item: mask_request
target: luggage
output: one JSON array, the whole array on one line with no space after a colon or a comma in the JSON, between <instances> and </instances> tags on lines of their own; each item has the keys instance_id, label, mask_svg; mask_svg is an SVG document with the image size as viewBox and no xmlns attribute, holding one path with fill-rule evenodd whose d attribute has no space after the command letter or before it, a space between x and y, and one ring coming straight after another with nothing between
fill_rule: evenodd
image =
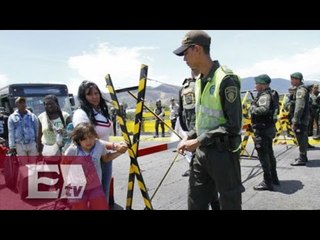
<instances>
[{"instance_id":1,"label":"luggage","mask_svg":"<svg viewBox=\"0 0 320 240\"><path fill-rule=\"evenodd\" d=\"M10 153L6 155L4 162L4 171L5 183L7 187L14 190L16 187L17 178L19 165L20 165L17 156L14 154Z\"/></svg>"}]
</instances>

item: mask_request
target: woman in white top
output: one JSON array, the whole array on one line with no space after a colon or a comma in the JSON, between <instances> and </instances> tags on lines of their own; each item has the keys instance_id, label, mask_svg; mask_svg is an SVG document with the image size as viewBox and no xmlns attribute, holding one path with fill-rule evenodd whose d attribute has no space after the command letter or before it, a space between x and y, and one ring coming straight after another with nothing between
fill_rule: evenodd
<instances>
[{"instance_id":1,"label":"woman in white top","mask_svg":"<svg viewBox=\"0 0 320 240\"><path fill-rule=\"evenodd\" d=\"M85 80L80 84L78 91L78 97L80 105L80 108L75 111L73 115L73 123L74 127L83 122L91 122L95 127L95 131L97 132L99 139L107 141L107 148L114 151L122 153L126 152L128 147L125 142L118 143L114 143L108 142L110 134L112 131L112 122L110 118L107 105L97 85L93 82ZM109 196L110 184L112 176L112 161L107 162L101 162L102 174L102 183L106 198L109 202Z\"/></svg>"},{"instance_id":2,"label":"woman in white top","mask_svg":"<svg viewBox=\"0 0 320 240\"><path fill-rule=\"evenodd\" d=\"M45 112L41 113L38 117L39 121L39 135L38 140L41 140L41 144L37 145L43 148L38 150L44 156L61 156L61 153L63 145L63 138L66 134L66 126L71 122L71 118L69 114L61 110L57 97L53 95L46 95L44 99Z\"/></svg>"}]
</instances>

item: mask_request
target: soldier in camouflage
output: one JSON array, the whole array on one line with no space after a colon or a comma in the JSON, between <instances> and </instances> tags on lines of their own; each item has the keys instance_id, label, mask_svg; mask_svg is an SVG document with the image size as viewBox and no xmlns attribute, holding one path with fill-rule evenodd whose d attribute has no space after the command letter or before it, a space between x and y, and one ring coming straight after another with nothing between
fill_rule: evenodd
<instances>
[{"instance_id":1,"label":"soldier in camouflage","mask_svg":"<svg viewBox=\"0 0 320 240\"><path fill-rule=\"evenodd\" d=\"M271 82L271 78L266 74L262 74L254 78L256 85L256 90L258 91L258 95L251 104L249 111L250 112L255 136L254 142L263 171L263 181L256 186L254 186L254 190L266 190L273 191L273 184L278 185L280 184L277 174L276 167L276 161L273 150L273 139L276 133L275 127L275 123L273 119L275 111L271 90L269 86Z\"/></svg>"},{"instance_id":2,"label":"soldier in camouflage","mask_svg":"<svg viewBox=\"0 0 320 240\"><path fill-rule=\"evenodd\" d=\"M313 84L311 87L310 101L311 105L310 110L310 119L308 132L308 136L313 136L313 131L314 121L316 125L316 136L319 136L319 118L320 106L319 102L320 100L318 84Z\"/></svg>"},{"instance_id":3,"label":"soldier in camouflage","mask_svg":"<svg viewBox=\"0 0 320 240\"><path fill-rule=\"evenodd\" d=\"M307 156L308 136L308 128L310 116L309 109L309 91L303 83L303 76L300 72L296 72L290 75L291 79L291 86L296 87L296 91L293 97L294 101L295 101L294 108L293 116L291 120L292 128L296 135L297 140L299 145L299 150L300 154L291 165L294 166L304 166L308 160Z\"/></svg>"}]
</instances>

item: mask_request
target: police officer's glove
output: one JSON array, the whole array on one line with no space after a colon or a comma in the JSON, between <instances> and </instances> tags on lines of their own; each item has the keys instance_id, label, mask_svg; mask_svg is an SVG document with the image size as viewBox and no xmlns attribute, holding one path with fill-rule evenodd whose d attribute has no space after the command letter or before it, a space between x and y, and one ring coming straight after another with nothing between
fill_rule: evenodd
<instances>
[{"instance_id":1,"label":"police officer's glove","mask_svg":"<svg viewBox=\"0 0 320 240\"><path fill-rule=\"evenodd\" d=\"M255 106L256 105L251 104L248 110L248 111L250 114L251 115L254 110Z\"/></svg>"}]
</instances>

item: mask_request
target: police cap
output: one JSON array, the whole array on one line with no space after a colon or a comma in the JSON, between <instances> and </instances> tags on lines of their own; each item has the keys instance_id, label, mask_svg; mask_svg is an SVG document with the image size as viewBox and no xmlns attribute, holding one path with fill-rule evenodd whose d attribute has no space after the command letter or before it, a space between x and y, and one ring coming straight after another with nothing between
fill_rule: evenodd
<instances>
[{"instance_id":1,"label":"police cap","mask_svg":"<svg viewBox=\"0 0 320 240\"><path fill-rule=\"evenodd\" d=\"M261 74L263 75L256 76L254 79L257 85L258 84L270 84L271 82L271 78L266 74Z\"/></svg>"},{"instance_id":2,"label":"police cap","mask_svg":"<svg viewBox=\"0 0 320 240\"><path fill-rule=\"evenodd\" d=\"M291 78L295 78L298 79L303 80L303 76L302 73L298 72L294 72L296 73L292 73L290 76Z\"/></svg>"},{"instance_id":3,"label":"police cap","mask_svg":"<svg viewBox=\"0 0 320 240\"><path fill-rule=\"evenodd\" d=\"M211 41L211 37L205 32L201 30L192 30L187 33L183 39L182 42L181 46L174 51L172 52L178 56L183 56L185 51L190 47L194 45L206 46L210 46Z\"/></svg>"}]
</instances>

